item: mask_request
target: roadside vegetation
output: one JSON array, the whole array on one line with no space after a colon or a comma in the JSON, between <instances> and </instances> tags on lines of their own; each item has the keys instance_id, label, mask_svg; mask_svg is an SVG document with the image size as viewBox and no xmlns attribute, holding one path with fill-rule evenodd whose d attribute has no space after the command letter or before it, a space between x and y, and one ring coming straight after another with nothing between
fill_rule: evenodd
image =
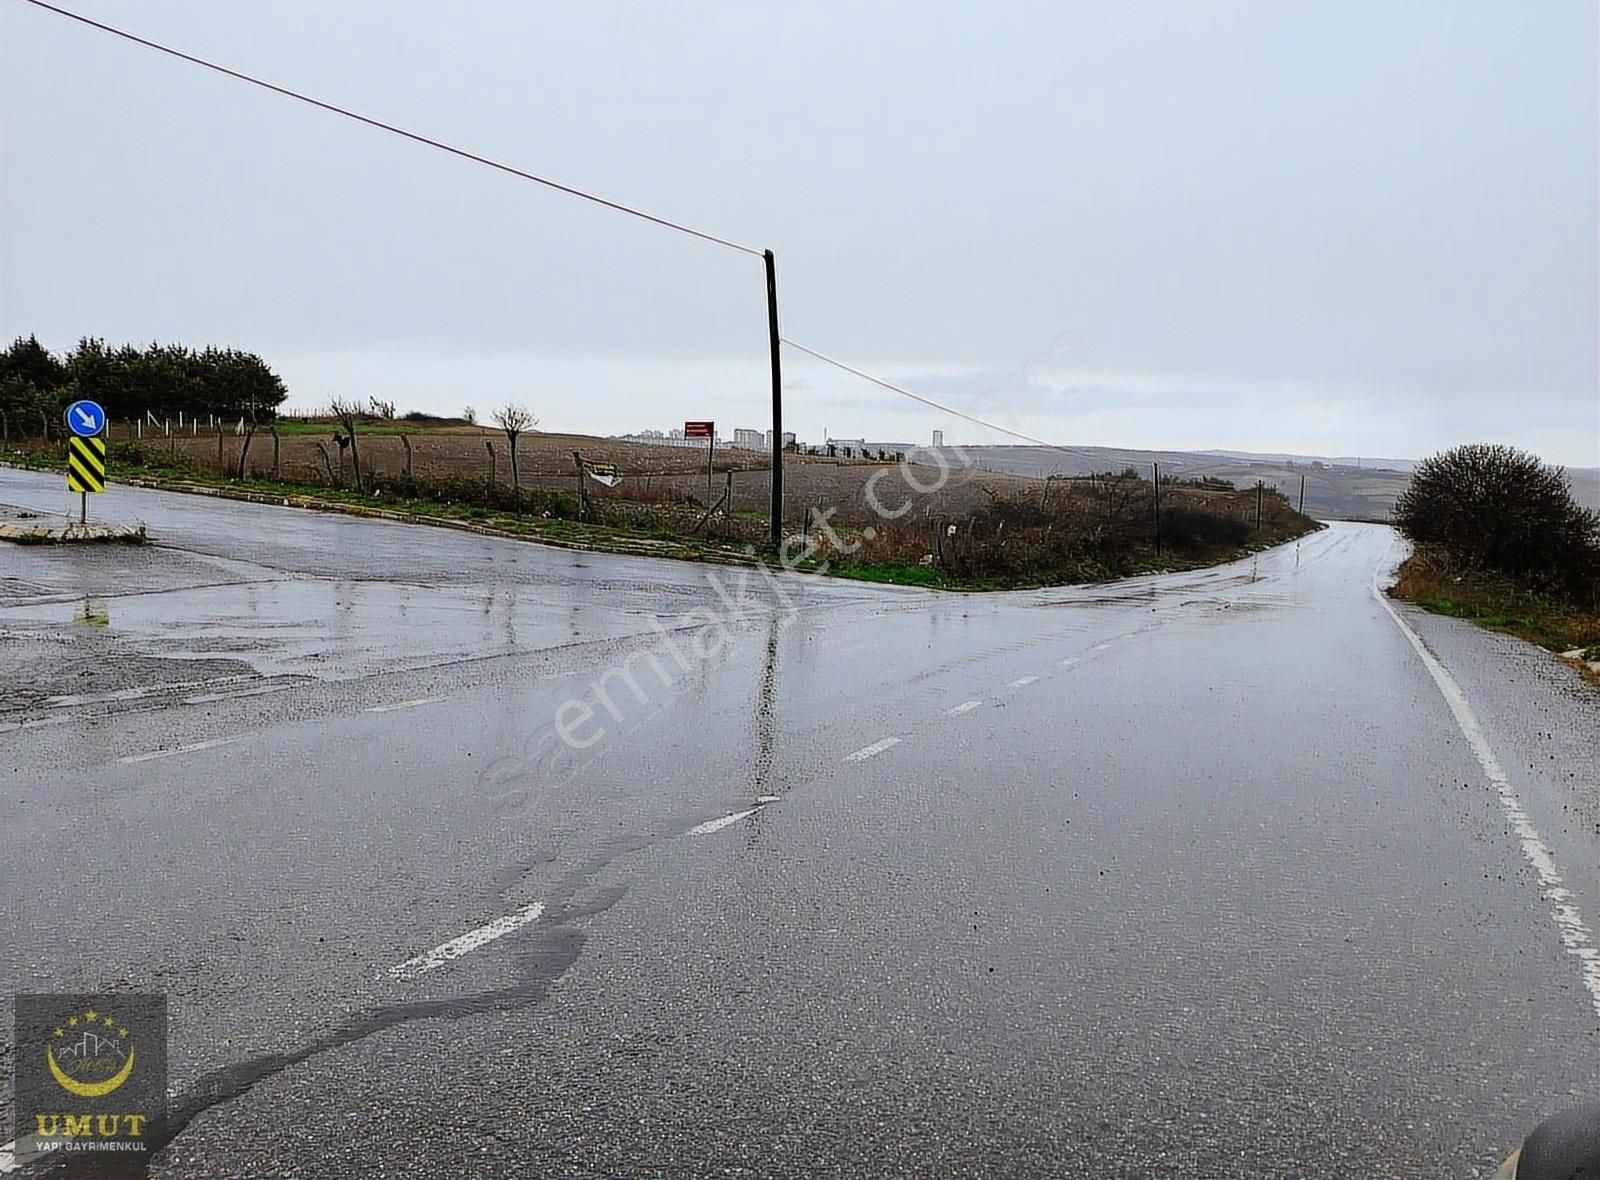
<instances>
[{"instance_id":1,"label":"roadside vegetation","mask_svg":"<svg viewBox=\"0 0 1600 1180\"><path fill-rule=\"evenodd\" d=\"M1099 581L1145 572L1212 565L1317 528L1274 489L1164 477L1159 489L1135 470L1046 479L912 463L888 451L854 453L834 445L792 451L786 466L790 537L782 554L771 552L767 516L771 475L765 453L719 447L710 473L704 451L541 432L532 410L517 403L454 420L401 412L392 401L336 398L322 416L293 418L279 412L287 390L261 358L234 350L158 344L112 347L90 338L58 358L28 336L0 353L0 444L10 461L37 467L63 466L61 412L70 401L89 397L107 406L112 478L342 511L390 514L576 546L711 560L762 560L864 580L950 589L984 590Z\"/></svg>"},{"instance_id":2,"label":"roadside vegetation","mask_svg":"<svg viewBox=\"0 0 1600 1180\"><path fill-rule=\"evenodd\" d=\"M970 589L1000 589L1102 581L1136 574L1214 564L1306 534L1320 526L1295 511L1284 496L1269 487L1241 489L1216 481L1162 480L1158 505L1155 484L1131 470L1041 482L1038 491L997 495L963 517L909 514L903 520L877 521L818 551L838 575L865 579Z\"/></svg>"},{"instance_id":3,"label":"roadside vegetation","mask_svg":"<svg viewBox=\"0 0 1600 1180\"><path fill-rule=\"evenodd\" d=\"M960 513L912 511L888 521L857 504L802 508L788 524L790 566L869 581L950 589L985 590L1099 581L1145 572L1212 565L1317 529L1273 489L1238 489L1214 483L1162 480L1158 547L1153 484L1130 471L1067 480L1031 481L1038 491L1002 493L983 488L978 506ZM114 441L108 458L115 478L181 490L206 489L306 507L388 513L576 546L707 560L771 560L766 517L761 511L708 510L703 500L668 483L651 493L637 487L624 498L569 491L516 486L503 476L368 474L357 488L351 469L329 457L321 480L272 478L269 449L242 479L232 453L211 463L157 441ZM55 444L11 450L8 461L35 468L61 468L63 460ZM919 506L903 488L898 499Z\"/></svg>"},{"instance_id":4,"label":"roadside vegetation","mask_svg":"<svg viewBox=\"0 0 1600 1180\"><path fill-rule=\"evenodd\" d=\"M1402 564L1393 594L1435 612L1473 620L1487 627L1508 632L1559 652L1582 651L1586 661L1600 660L1600 514L1577 503L1562 470L1545 465L1535 456L1501 445L1469 445L1442 452L1419 463L1396 505L1395 523L1414 546L1412 555Z\"/></svg>"}]
</instances>

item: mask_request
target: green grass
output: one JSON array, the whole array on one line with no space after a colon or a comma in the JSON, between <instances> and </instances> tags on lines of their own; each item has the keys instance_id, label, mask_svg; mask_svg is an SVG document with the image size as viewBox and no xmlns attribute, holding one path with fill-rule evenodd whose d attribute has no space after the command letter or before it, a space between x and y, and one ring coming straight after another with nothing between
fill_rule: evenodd
<instances>
[{"instance_id":1,"label":"green grass","mask_svg":"<svg viewBox=\"0 0 1600 1180\"><path fill-rule=\"evenodd\" d=\"M1487 628L1512 634L1557 652L1600 646L1600 615L1511 583L1508 579L1477 573L1452 573L1436 556L1414 555L1401 565L1393 595L1437 614L1469 620Z\"/></svg>"}]
</instances>

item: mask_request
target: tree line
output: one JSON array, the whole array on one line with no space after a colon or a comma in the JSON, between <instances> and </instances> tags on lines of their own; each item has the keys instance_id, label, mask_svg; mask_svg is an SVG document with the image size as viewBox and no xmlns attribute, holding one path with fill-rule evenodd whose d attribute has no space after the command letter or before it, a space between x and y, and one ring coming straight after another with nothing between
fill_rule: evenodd
<instances>
[{"instance_id":1,"label":"tree line","mask_svg":"<svg viewBox=\"0 0 1600 1180\"><path fill-rule=\"evenodd\" d=\"M280 377L256 354L232 348L193 349L182 344L110 345L98 338L86 337L62 356L54 355L33 336L19 337L0 354L0 412L7 435L57 431L64 407L81 398L99 402L112 420L141 419L152 413L159 419L212 414L263 422L271 420L288 393Z\"/></svg>"}]
</instances>

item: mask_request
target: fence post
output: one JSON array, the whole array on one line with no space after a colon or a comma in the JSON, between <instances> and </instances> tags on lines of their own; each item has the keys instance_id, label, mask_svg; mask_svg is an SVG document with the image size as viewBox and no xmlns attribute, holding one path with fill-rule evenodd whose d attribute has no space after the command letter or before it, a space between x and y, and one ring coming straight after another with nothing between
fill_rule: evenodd
<instances>
[{"instance_id":1,"label":"fence post","mask_svg":"<svg viewBox=\"0 0 1600 1180\"><path fill-rule=\"evenodd\" d=\"M496 456L492 441L485 438L484 443L490 459L490 467L489 480L488 484L491 494L496 482Z\"/></svg>"},{"instance_id":2,"label":"fence post","mask_svg":"<svg viewBox=\"0 0 1600 1180\"><path fill-rule=\"evenodd\" d=\"M575 449L572 453L576 468L579 520L587 520L589 516L587 490L584 478L584 464L580 452Z\"/></svg>"},{"instance_id":3,"label":"fence post","mask_svg":"<svg viewBox=\"0 0 1600 1180\"><path fill-rule=\"evenodd\" d=\"M399 436L404 447L405 453L405 474L408 479L412 478L413 471L412 448L407 435L403 433Z\"/></svg>"}]
</instances>

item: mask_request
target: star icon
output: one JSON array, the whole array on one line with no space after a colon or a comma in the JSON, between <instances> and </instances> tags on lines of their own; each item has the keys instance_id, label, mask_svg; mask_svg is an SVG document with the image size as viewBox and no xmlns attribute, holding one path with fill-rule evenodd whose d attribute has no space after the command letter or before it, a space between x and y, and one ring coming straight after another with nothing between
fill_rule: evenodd
<instances>
[{"instance_id":1,"label":"star icon","mask_svg":"<svg viewBox=\"0 0 1600 1180\"><path fill-rule=\"evenodd\" d=\"M54 1036L60 1037L64 1036L64 1030L60 1027L56 1027L54 1030Z\"/></svg>"},{"instance_id":2,"label":"star icon","mask_svg":"<svg viewBox=\"0 0 1600 1180\"><path fill-rule=\"evenodd\" d=\"M103 1024L107 1027L113 1027L115 1023L111 1015L106 1015L103 1020Z\"/></svg>"},{"instance_id":3,"label":"star icon","mask_svg":"<svg viewBox=\"0 0 1600 1180\"><path fill-rule=\"evenodd\" d=\"M97 1014L95 1010L91 1009L85 1013L85 1019L91 1023L96 1020Z\"/></svg>"},{"instance_id":4,"label":"star icon","mask_svg":"<svg viewBox=\"0 0 1600 1180\"><path fill-rule=\"evenodd\" d=\"M124 1027L118 1028L118 1035L125 1038L128 1034L128 1029Z\"/></svg>"},{"instance_id":5,"label":"star icon","mask_svg":"<svg viewBox=\"0 0 1600 1180\"><path fill-rule=\"evenodd\" d=\"M78 1023L78 1019L75 1015L69 1018L67 1023L69 1027L75 1027Z\"/></svg>"}]
</instances>

